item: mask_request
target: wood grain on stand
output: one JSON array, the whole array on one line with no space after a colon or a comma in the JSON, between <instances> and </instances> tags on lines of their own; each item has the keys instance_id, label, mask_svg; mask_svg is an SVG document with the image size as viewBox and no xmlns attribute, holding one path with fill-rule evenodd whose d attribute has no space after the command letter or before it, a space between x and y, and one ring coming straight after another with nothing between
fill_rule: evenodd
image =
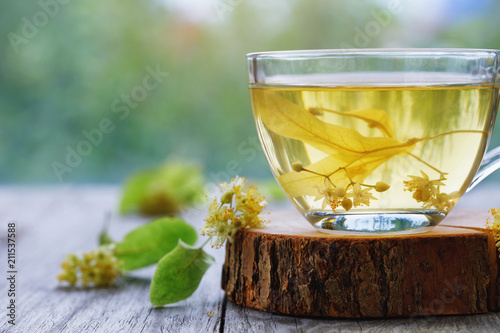
<instances>
[{"instance_id":1,"label":"wood grain on stand","mask_svg":"<svg viewBox=\"0 0 500 333\"><path fill-rule=\"evenodd\" d=\"M227 247L222 285L229 300L251 308L284 314L325 317L360 318L462 314L482 313L498 309L497 283L489 283L496 280L498 268L498 256L492 240L485 228L485 218L478 216L478 212L464 212L449 217L445 223L426 233L395 236L353 236L326 234L317 231L305 222L297 212L278 213L271 216L271 221L265 228L248 230L237 233L234 243ZM474 218L481 222L469 223Z\"/></svg>"}]
</instances>

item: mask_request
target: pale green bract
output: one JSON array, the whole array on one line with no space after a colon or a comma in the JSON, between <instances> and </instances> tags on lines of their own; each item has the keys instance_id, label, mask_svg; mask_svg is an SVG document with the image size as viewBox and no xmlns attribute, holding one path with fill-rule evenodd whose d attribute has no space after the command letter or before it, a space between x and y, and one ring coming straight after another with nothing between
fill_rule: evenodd
<instances>
[{"instance_id":1,"label":"pale green bract","mask_svg":"<svg viewBox=\"0 0 500 333\"><path fill-rule=\"evenodd\" d=\"M150 301L155 306L160 306L177 302L185 299L189 297L194 293L207 269L215 262L214 258L200 248L192 247L179 240L178 245L160 260L152 280L150 292Z\"/></svg>"}]
</instances>

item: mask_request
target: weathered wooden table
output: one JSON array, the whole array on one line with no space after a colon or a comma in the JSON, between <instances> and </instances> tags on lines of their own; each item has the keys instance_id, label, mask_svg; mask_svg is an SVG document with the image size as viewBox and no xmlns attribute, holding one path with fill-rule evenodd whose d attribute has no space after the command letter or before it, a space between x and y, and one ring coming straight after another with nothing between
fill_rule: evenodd
<instances>
[{"instance_id":1,"label":"weathered wooden table","mask_svg":"<svg viewBox=\"0 0 500 333\"><path fill-rule=\"evenodd\" d=\"M500 312L466 316L452 316L362 320L319 319L283 316L252 310L235 305L227 301L220 286L221 270L224 258L224 250L208 250L217 259L203 279L199 288L191 298L173 305L157 308L152 307L148 299L149 287L154 268L143 269L121 280L118 286L110 289L74 289L58 285L56 276L60 271L59 265L66 254L80 250L89 251L97 246L97 237L106 215L112 213L110 234L118 240L129 231L147 220L138 217L124 218L116 215L119 191L118 187L80 186L64 186L38 188L0 187L0 219L2 224L0 233L1 271L1 306L0 332L231 332L357 332L361 331L380 332L418 332L422 331L455 332L500 332ZM476 190L462 199L461 208L487 209L500 206L500 192L492 187ZM7 244L7 229L9 223L15 223L15 266L12 270L8 265ZM185 212L185 219L197 228L201 227L205 210ZM13 298L15 306L15 325L9 324L9 307ZM8 277L15 276L13 289ZM210 311L217 313L211 317L207 315ZM14 290L15 297L8 294Z\"/></svg>"}]
</instances>

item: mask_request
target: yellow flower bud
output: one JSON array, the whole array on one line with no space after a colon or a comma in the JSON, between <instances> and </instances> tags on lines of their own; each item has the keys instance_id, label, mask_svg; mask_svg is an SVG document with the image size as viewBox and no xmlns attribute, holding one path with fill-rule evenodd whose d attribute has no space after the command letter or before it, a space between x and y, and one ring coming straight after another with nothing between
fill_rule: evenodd
<instances>
[{"instance_id":1,"label":"yellow flower bud","mask_svg":"<svg viewBox=\"0 0 500 333\"><path fill-rule=\"evenodd\" d=\"M222 197L221 198L221 203L224 204L230 204L232 201L234 193L233 191L229 191L225 193L224 193Z\"/></svg>"},{"instance_id":2,"label":"yellow flower bud","mask_svg":"<svg viewBox=\"0 0 500 333\"><path fill-rule=\"evenodd\" d=\"M390 185L384 182L377 182L375 185L375 190L378 192L383 192L387 191L390 187Z\"/></svg>"},{"instance_id":3,"label":"yellow flower bud","mask_svg":"<svg viewBox=\"0 0 500 333\"><path fill-rule=\"evenodd\" d=\"M312 107L307 110L312 114L310 115L319 116L323 114L323 113L319 108L315 107Z\"/></svg>"},{"instance_id":4,"label":"yellow flower bud","mask_svg":"<svg viewBox=\"0 0 500 333\"><path fill-rule=\"evenodd\" d=\"M347 211L348 211L352 208L353 204L352 200L348 198L344 198L342 201L341 206Z\"/></svg>"},{"instance_id":5,"label":"yellow flower bud","mask_svg":"<svg viewBox=\"0 0 500 333\"><path fill-rule=\"evenodd\" d=\"M303 167L301 163L299 162L295 162L291 164L292 168L295 172L301 172L303 169Z\"/></svg>"},{"instance_id":6,"label":"yellow flower bud","mask_svg":"<svg viewBox=\"0 0 500 333\"><path fill-rule=\"evenodd\" d=\"M340 197L345 197L346 195L346 189L342 187L336 187L334 191L334 195L337 197L342 198Z\"/></svg>"}]
</instances>

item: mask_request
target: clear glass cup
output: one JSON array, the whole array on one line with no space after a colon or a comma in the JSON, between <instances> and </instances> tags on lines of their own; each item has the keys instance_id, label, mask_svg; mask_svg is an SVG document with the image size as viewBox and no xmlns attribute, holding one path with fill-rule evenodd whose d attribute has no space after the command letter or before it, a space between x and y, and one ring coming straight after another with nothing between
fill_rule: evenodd
<instances>
[{"instance_id":1,"label":"clear glass cup","mask_svg":"<svg viewBox=\"0 0 500 333\"><path fill-rule=\"evenodd\" d=\"M251 53L247 54L250 96L258 133L270 168L289 199L309 222L318 229L325 232L366 234L423 232L438 224L451 211L463 194L500 166L500 148L484 155L492 133L499 104L500 72L500 52L496 50L450 49L358 49L354 50L318 50Z\"/></svg>"}]
</instances>

